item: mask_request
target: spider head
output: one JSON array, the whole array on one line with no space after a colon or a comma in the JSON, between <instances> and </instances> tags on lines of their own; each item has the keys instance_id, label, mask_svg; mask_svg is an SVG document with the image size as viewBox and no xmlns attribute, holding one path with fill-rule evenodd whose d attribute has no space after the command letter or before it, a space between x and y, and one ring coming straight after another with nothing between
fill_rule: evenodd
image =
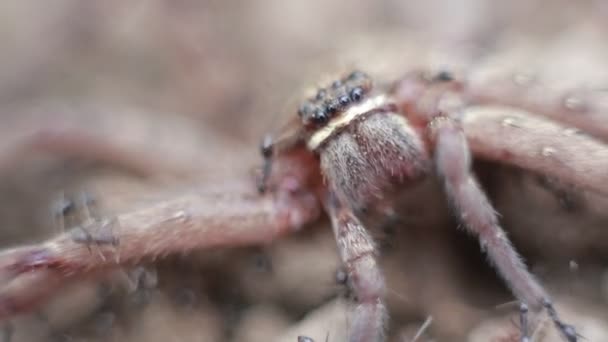
<instances>
[{"instance_id":1,"label":"spider head","mask_svg":"<svg viewBox=\"0 0 608 342\"><path fill-rule=\"evenodd\" d=\"M370 77L366 74L360 71L354 71L344 77L335 80L324 87L318 88L315 94L302 102L299 107L298 114L304 126L313 130L325 126L334 118L339 116L349 108L361 102L372 89L372 82Z\"/></svg>"},{"instance_id":2,"label":"spider head","mask_svg":"<svg viewBox=\"0 0 608 342\"><path fill-rule=\"evenodd\" d=\"M364 120L369 114L380 111L386 111L391 105L386 95L373 89L372 80L368 75L360 71L353 71L342 78L335 80L325 87L319 88L315 94L302 102L298 114L306 132L306 142L309 150L316 151L334 136L348 128L352 123Z\"/></svg>"}]
</instances>

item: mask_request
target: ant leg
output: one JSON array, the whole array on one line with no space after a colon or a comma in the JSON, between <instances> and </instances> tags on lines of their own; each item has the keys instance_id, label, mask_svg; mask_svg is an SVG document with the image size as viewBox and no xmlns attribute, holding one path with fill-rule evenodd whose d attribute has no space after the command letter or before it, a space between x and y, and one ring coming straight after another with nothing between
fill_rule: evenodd
<instances>
[{"instance_id":1,"label":"ant leg","mask_svg":"<svg viewBox=\"0 0 608 342\"><path fill-rule=\"evenodd\" d=\"M355 216L350 208L346 207L332 192L325 204L330 216L340 255L345 266L349 281L357 300L357 305L354 310L352 323L349 334L348 342L370 342L383 340L384 328L387 317L386 309L382 300L384 292L384 280L375 258L376 250L372 239L364 227Z\"/></svg>"},{"instance_id":2,"label":"ant leg","mask_svg":"<svg viewBox=\"0 0 608 342\"><path fill-rule=\"evenodd\" d=\"M527 304L537 311L544 309L548 312L555 325L569 342L574 342L578 341L578 335L573 327L562 322L553 307L545 290L529 271L521 258L517 253L498 222L496 213L470 171L471 157L465 136L461 128L453 120L446 117L437 117L430 124L432 137L435 142L435 158L438 171L444 182L445 189L450 200L466 229L478 237L482 248L487 254L495 268L509 286L517 298Z\"/></svg>"}]
</instances>

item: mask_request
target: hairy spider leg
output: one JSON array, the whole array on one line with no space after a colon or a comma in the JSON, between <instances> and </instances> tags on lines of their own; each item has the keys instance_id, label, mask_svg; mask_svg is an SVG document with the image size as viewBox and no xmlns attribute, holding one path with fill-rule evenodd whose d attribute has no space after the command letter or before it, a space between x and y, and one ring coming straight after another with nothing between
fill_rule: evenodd
<instances>
[{"instance_id":1,"label":"hairy spider leg","mask_svg":"<svg viewBox=\"0 0 608 342\"><path fill-rule=\"evenodd\" d=\"M451 118L444 116L438 116L430 124L432 137L435 142L435 158L437 170L444 183L446 193L457 213L465 228L479 238L482 250L486 252L490 261L518 299L536 311L546 309L555 325L569 342L575 342L579 339L576 330L570 325L563 323L557 314L545 290L529 271L521 258L517 253L498 222L496 213L471 172L471 156L466 139L461 127Z\"/></svg>"},{"instance_id":2,"label":"hairy spider leg","mask_svg":"<svg viewBox=\"0 0 608 342\"><path fill-rule=\"evenodd\" d=\"M348 274L348 278L357 299L357 304L354 309L348 338L348 342L370 342L383 340L385 327L388 320L388 314L383 300L385 288L385 283L376 259L376 249L371 237L351 209L344 205L344 201L340 200L336 194L330 191L325 205L330 216L340 255Z\"/></svg>"}]
</instances>

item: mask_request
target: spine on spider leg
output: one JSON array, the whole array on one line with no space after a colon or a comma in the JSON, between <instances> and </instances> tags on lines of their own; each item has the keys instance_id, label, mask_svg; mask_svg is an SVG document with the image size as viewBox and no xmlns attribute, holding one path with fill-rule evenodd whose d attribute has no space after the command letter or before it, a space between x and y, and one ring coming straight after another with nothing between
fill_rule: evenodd
<instances>
[{"instance_id":1,"label":"spine on spider leg","mask_svg":"<svg viewBox=\"0 0 608 342\"><path fill-rule=\"evenodd\" d=\"M348 342L367 342L382 341L384 337L384 332L388 317L383 301L385 285L384 280L375 256L376 250L372 239L360 222L348 208L342 206L335 197L331 196L326 205L330 214L341 258L345 265L352 288L356 296L357 305L353 312Z\"/></svg>"},{"instance_id":2,"label":"spine on spider leg","mask_svg":"<svg viewBox=\"0 0 608 342\"><path fill-rule=\"evenodd\" d=\"M496 213L488 199L471 173L471 157L464 134L457 123L445 117L438 117L431 124L431 133L435 143L435 156L438 172L443 179L447 194L461 221L468 231L478 236L482 248L495 268L518 298L527 303L535 310L541 310L543 300L547 298L544 290L528 270L521 258L517 253L498 222Z\"/></svg>"}]
</instances>

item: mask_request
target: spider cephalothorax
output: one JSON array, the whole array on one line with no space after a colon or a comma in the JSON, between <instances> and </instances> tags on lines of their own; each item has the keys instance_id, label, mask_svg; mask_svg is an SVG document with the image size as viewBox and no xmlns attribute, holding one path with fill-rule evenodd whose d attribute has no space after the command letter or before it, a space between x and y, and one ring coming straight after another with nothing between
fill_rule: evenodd
<instances>
[{"instance_id":1,"label":"spider cephalothorax","mask_svg":"<svg viewBox=\"0 0 608 342\"><path fill-rule=\"evenodd\" d=\"M396 103L382 90L372 89L372 83L368 76L360 72L354 72L345 79L351 79L355 76L365 80L365 87L356 86L351 89L351 101L339 110L334 112L332 117L323 125L318 127L308 136L307 145L308 149L320 155L321 169L329 188L352 207L358 209L365 206L375 199L381 199L392 185L415 179L427 173L429 164L428 154L419 135L409 124L406 118L397 114L398 110ZM348 83L342 87L349 91ZM342 84L339 80L333 84ZM336 99L329 99L331 104ZM358 94L353 98L352 93ZM360 97L360 93L366 94Z\"/></svg>"},{"instance_id":2,"label":"spider cephalothorax","mask_svg":"<svg viewBox=\"0 0 608 342\"><path fill-rule=\"evenodd\" d=\"M374 88L371 77L360 71L353 71L345 77L335 80L329 86L319 88L313 96L303 101L299 107L298 114L302 126L296 131L297 141L304 144L308 150L320 157L321 169L329 188L352 207L359 209L376 199L382 198L390 186L409 180L414 180L427 173L429 168L428 154L419 135L409 124L407 118L398 114L397 104L384 90Z\"/></svg>"}]
</instances>

